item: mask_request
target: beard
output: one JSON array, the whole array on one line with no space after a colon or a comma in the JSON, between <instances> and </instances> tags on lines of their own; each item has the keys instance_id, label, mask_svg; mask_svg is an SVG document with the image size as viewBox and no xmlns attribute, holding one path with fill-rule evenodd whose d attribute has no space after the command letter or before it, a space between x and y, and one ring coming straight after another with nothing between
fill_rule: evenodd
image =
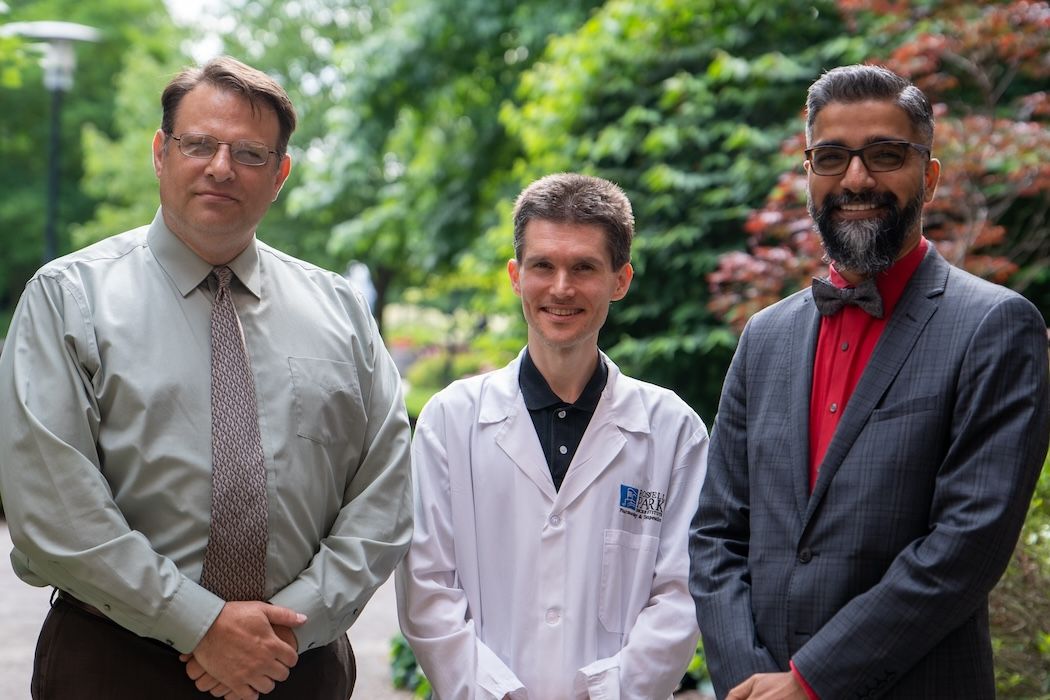
<instances>
[{"instance_id":1,"label":"beard","mask_svg":"<svg viewBox=\"0 0 1050 700\"><path fill-rule=\"evenodd\" d=\"M807 206L822 240L825 252L825 262L834 262L838 269L843 269L865 276L873 276L891 267L899 255L910 231L919 224L924 200L924 187L920 188L902 209L892 192L857 194L826 195L821 207L817 208L810 197ZM879 218L838 221L833 220L833 212L844 204L869 203L886 210L886 214Z\"/></svg>"}]
</instances>

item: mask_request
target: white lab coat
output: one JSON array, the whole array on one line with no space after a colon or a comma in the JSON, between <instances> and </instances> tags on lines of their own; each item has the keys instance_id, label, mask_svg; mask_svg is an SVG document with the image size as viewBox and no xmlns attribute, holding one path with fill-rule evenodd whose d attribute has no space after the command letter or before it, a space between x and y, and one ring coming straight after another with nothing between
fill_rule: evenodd
<instances>
[{"instance_id":1,"label":"white lab coat","mask_svg":"<svg viewBox=\"0 0 1050 700\"><path fill-rule=\"evenodd\" d=\"M670 391L626 377L603 355L609 369L608 382L561 487L557 492L518 384L520 357L503 369L454 383L431 400L420 414L412 449L415 492L415 532L410 550L396 572L400 626L440 700L495 699L561 700L585 698L656 700L670 697L693 654L699 633L688 585L688 531L706 469L708 433L698 416Z\"/></svg>"}]
</instances>

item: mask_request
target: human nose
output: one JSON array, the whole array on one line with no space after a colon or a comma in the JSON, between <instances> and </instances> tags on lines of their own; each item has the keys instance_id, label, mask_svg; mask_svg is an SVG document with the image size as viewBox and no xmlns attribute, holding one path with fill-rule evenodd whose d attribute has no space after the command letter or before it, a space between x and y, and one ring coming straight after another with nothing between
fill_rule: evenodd
<instances>
[{"instance_id":1,"label":"human nose","mask_svg":"<svg viewBox=\"0 0 1050 700\"><path fill-rule=\"evenodd\" d=\"M574 289L570 271L566 270L557 271L554 277L553 288L553 292L555 296L562 297L573 295Z\"/></svg>"},{"instance_id":2,"label":"human nose","mask_svg":"<svg viewBox=\"0 0 1050 700\"><path fill-rule=\"evenodd\" d=\"M234 176L234 172L231 148L229 144L220 142L217 146L216 151L209 160L207 168L207 173L215 179L219 181L224 181L230 179Z\"/></svg>"},{"instance_id":3,"label":"human nose","mask_svg":"<svg viewBox=\"0 0 1050 700\"><path fill-rule=\"evenodd\" d=\"M875 184L874 178L861 157L860 153L854 153L851 156L845 172L842 174L841 183L844 188L851 191L861 191L873 188Z\"/></svg>"}]
</instances>

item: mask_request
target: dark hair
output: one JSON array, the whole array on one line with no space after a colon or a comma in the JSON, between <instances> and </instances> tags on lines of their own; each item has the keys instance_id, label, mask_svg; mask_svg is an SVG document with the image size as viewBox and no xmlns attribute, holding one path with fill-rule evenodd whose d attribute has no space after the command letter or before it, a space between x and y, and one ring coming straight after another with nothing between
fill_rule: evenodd
<instances>
[{"instance_id":1,"label":"dark hair","mask_svg":"<svg viewBox=\"0 0 1050 700\"><path fill-rule=\"evenodd\" d=\"M534 219L559 223L599 225L605 232L613 268L618 270L630 261L630 251L634 228L634 219L631 204L622 189L610 181L596 177L573 173L558 173L543 177L529 185L517 198L513 212L515 257L521 262L525 242L524 237L527 224Z\"/></svg>"},{"instance_id":2,"label":"dark hair","mask_svg":"<svg viewBox=\"0 0 1050 700\"><path fill-rule=\"evenodd\" d=\"M163 110L161 128L166 135L172 135L176 112L183 97L199 85L205 83L226 91L238 93L246 97L254 111L258 109L260 102L274 110L278 119L279 127L278 141L275 147L279 163L285 154L290 137L296 126L297 118L294 108L285 90L270 76L229 56L220 56L209 61L202 66L186 68L176 75L163 90L161 101Z\"/></svg>"},{"instance_id":3,"label":"dark hair","mask_svg":"<svg viewBox=\"0 0 1050 700\"><path fill-rule=\"evenodd\" d=\"M932 146L934 131L934 116L929 100L922 91L906 79L883 67L870 65L851 65L835 68L826 72L810 86L806 103L807 117L806 133L807 143L811 142L814 123L818 114L824 107L833 102L850 103L868 100L893 100L907 115L920 136L924 145Z\"/></svg>"}]
</instances>

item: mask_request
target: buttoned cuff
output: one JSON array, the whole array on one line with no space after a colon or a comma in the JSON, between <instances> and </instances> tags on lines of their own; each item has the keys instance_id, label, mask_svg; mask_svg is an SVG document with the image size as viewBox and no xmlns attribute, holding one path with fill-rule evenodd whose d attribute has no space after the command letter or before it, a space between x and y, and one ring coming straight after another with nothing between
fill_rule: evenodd
<instances>
[{"instance_id":1,"label":"buttoned cuff","mask_svg":"<svg viewBox=\"0 0 1050 700\"><path fill-rule=\"evenodd\" d=\"M498 657L492 650L482 643L477 644L478 661L476 682L479 690L484 691L487 695L480 697L490 697L494 700L503 700L506 696L513 700L528 700L529 696L524 686L516 676Z\"/></svg>"},{"instance_id":2,"label":"buttoned cuff","mask_svg":"<svg viewBox=\"0 0 1050 700\"><path fill-rule=\"evenodd\" d=\"M302 625L292 629L297 641L299 653L328 644L346 631L356 621L364 604L358 601L342 610L334 610L326 604L320 591L309 581L299 577L274 595L270 600L271 604L287 608L307 616L307 621Z\"/></svg>"},{"instance_id":3,"label":"buttoned cuff","mask_svg":"<svg viewBox=\"0 0 1050 700\"><path fill-rule=\"evenodd\" d=\"M577 671L574 681L574 697L580 699L619 700L619 656L614 656L597 660Z\"/></svg>"},{"instance_id":4,"label":"buttoned cuff","mask_svg":"<svg viewBox=\"0 0 1050 700\"><path fill-rule=\"evenodd\" d=\"M147 634L183 653L192 653L220 613L224 605L224 601L214 594L188 578L183 577L180 584L170 602L162 612L153 628Z\"/></svg>"}]
</instances>

